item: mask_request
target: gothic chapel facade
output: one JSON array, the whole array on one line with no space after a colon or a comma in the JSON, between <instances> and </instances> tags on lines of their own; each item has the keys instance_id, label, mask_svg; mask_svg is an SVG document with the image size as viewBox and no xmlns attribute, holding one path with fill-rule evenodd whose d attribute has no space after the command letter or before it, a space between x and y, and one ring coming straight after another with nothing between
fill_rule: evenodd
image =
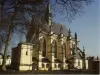
<instances>
[{"instance_id":1,"label":"gothic chapel facade","mask_svg":"<svg viewBox=\"0 0 100 75\"><path fill-rule=\"evenodd\" d=\"M76 32L74 38L71 34L71 31L66 29L66 27L60 24L53 24L51 19L52 19L50 15L51 13L50 6L50 4L48 4L47 7L47 12L49 15L47 15L48 17L47 16L48 31L44 31L43 29L38 26L36 34L38 34L33 38L31 46L30 44L24 43L20 44L18 47L14 48L13 47L12 53L12 57L16 56L16 52L18 51L15 52L16 49L19 50L20 53L18 53L19 55L19 60L18 60L19 62L17 62L17 66L16 66L18 70L56 70L73 69L88 69L88 61L85 56L85 51L84 49L82 50L79 48L77 42L78 42L77 37L77 36ZM27 40L30 41L30 40L33 36L31 31L28 32L28 36ZM12 58L12 64L15 65L17 60L15 61L14 62L14 58ZM29 48L32 48L28 50L24 50L27 49L24 47L28 46L29 45ZM23 62L22 64L21 62L22 60ZM28 53L29 50L29 55ZM22 48L23 47L25 48ZM25 63L26 62L28 63Z\"/></svg>"}]
</instances>

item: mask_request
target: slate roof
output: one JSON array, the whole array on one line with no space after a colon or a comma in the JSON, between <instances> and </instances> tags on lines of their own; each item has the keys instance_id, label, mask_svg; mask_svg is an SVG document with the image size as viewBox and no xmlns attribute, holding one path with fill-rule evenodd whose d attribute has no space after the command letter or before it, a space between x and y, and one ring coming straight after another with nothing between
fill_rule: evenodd
<instances>
[{"instance_id":1,"label":"slate roof","mask_svg":"<svg viewBox=\"0 0 100 75\"><path fill-rule=\"evenodd\" d=\"M62 33L65 35L63 36L68 36L68 29L66 28L67 27L61 24L54 23L52 26L52 30L55 34L59 35L60 33L61 25L62 27ZM47 32L51 31L50 30L50 27L47 25L43 25L45 26L40 26L41 29Z\"/></svg>"},{"instance_id":2,"label":"slate roof","mask_svg":"<svg viewBox=\"0 0 100 75\"><path fill-rule=\"evenodd\" d=\"M61 34L60 33L61 25L62 27L62 32L64 36L68 36L68 29L66 28L67 27L61 24L56 24L55 22L52 26L52 31L57 35ZM45 25L40 25L39 28L43 31L47 33L51 32L50 31L50 27L48 25L44 24ZM35 41L33 43L39 42L37 41L39 40L34 40L35 39L37 39L36 35L38 34L36 33L35 37L32 39ZM28 35L28 39L30 39L30 36L31 38L34 33L32 33L29 37ZM32 30L33 30L37 28L33 28ZM28 32L31 33L33 31ZM36 26L35 25L35 27L36 27Z\"/></svg>"},{"instance_id":3,"label":"slate roof","mask_svg":"<svg viewBox=\"0 0 100 75\"><path fill-rule=\"evenodd\" d=\"M61 24L53 24L53 29L52 30L55 34L59 35L57 34L60 34L61 25L62 27L62 33L65 35L63 36L68 36L68 28L67 30L66 26L63 25L63 27Z\"/></svg>"}]
</instances>

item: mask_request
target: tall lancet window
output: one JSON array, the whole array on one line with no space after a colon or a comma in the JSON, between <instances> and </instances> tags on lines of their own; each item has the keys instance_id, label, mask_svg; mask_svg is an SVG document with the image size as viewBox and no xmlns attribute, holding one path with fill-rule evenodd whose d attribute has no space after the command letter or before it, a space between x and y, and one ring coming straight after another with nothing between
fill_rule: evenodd
<instances>
[{"instance_id":1,"label":"tall lancet window","mask_svg":"<svg viewBox=\"0 0 100 75\"><path fill-rule=\"evenodd\" d=\"M54 53L54 57L57 58L57 45L56 41L53 41L52 46L52 52Z\"/></svg>"},{"instance_id":2,"label":"tall lancet window","mask_svg":"<svg viewBox=\"0 0 100 75\"><path fill-rule=\"evenodd\" d=\"M43 45L42 49L43 47L42 52L42 54L45 58L46 54L46 40L44 38L42 44Z\"/></svg>"},{"instance_id":3,"label":"tall lancet window","mask_svg":"<svg viewBox=\"0 0 100 75\"><path fill-rule=\"evenodd\" d=\"M64 57L66 57L66 44L64 43L62 47L62 52Z\"/></svg>"}]
</instances>

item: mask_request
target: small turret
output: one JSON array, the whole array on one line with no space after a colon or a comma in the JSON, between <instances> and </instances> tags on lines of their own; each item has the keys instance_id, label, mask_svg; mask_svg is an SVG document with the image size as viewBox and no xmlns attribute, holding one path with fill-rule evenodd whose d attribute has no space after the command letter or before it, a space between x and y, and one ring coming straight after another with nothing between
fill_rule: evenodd
<instances>
[{"instance_id":1,"label":"small turret","mask_svg":"<svg viewBox=\"0 0 100 75\"><path fill-rule=\"evenodd\" d=\"M60 37L63 37L63 26L61 24L60 31Z\"/></svg>"},{"instance_id":2,"label":"small turret","mask_svg":"<svg viewBox=\"0 0 100 75\"><path fill-rule=\"evenodd\" d=\"M75 31L75 41L77 41L77 33Z\"/></svg>"},{"instance_id":3,"label":"small turret","mask_svg":"<svg viewBox=\"0 0 100 75\"><path fill-rule=\"evenodd\" d=\"M76 48L77 49L78 42L77 39L77 33L75 31L75 36L74 36Z\"/></svg>"},{"instance_id":4,"label":"small turret","mask_svg":"<svg viewBox=\"0 0 100 75\"><path fill-rule=\"evenodd\" d=\"M99 60L98 56L97 55L97 60Z\"/></svg>"},{"instance_id":5,"label":"small turret","mask_svg":"<svg viewBox=\"0 0 100 75\"><path fill-rule=\"evenodd\" d=\"M61 31L63 31L63 27L61 25L60 30L60 34L64 33Z\"/></svg>"},{"instance_id":6,"label":"small turret","mask_svg":"<svg viewBox=\"0 0 100 75\"><path fill-rule=\"evenodd\" d=\"M71 36L71 30L69 28L68 32L68 36Z\"/></svg>"},{"instance_id":7,"label":"small turret","mask_svg":"<svg viewBox=\"0 0 100 75\"><path fill-rule=\"evenodd\" d=\"M83 45L83 51L85 54L85 49Z\"/></svg>"},{"instance_id":8,"label":"small turret","mask_svg":"<svg viewBox=\"0 0 100 75\"><path fill-rule=\"evenodd\" d=\"M86 56L85 53L85 49L83 45L83 56L84 60Z\"/></svg>"},{"instance_id":9,"label":"small turret","mask_svg":"<svg viewBox=\"0 0 100 75\"><path fill-rule=\"evenodd\" d=\"M69 28L68 33L68 38L66 39L71 40L71 32Z\"/></svg>"}]
</instances>

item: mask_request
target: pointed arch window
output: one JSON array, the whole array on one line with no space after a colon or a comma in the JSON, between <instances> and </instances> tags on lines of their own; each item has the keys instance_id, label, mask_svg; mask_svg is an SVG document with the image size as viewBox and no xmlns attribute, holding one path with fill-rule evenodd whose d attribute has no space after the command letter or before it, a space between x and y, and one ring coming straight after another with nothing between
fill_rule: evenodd
<instances>
[{"instance_id":1,"label":"pointed arch window","mask_svg":"<svg viewBox=\"0 0 100 75\"><path fill-rule=\"evenodd\" d=\"M42 43L43 47L42 54L45 58L46 54L46 40L44 38Z\"/></svg>"},{"instance_id":2,"label":"pointed arch window","mask_svg":"<svg viewBox=\"0 0 100 75\"><path fill-rule=\"evenodd\" d=\"M52 46L52 52L54 53L54 57L57 58L57 45L56 41L53 41Z\"/></svg>"},{"instance_id":3,"label":"pointed arch window","mask_svg":"<svg viewBox=\"0 0 100 75\"><path fill-rule=\"evenodd\" d=\"M64 43L62 47L62 52L64 57L66 57L66 44Z\"/></svg>"}]
</instances>

